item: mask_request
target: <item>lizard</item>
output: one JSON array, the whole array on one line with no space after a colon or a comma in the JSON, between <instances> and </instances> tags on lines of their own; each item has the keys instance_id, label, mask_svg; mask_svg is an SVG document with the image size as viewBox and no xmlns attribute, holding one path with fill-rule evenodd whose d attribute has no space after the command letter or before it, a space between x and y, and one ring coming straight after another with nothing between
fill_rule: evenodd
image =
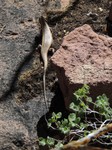
<instances>
[{"instance_id":1,"label":"lizard","mask_svg":"<svg viewBox=\"0 0 112 150\"><path fill-rule=\"evenodd\" d=\"M45 103L46 107L47 110L48 108L48 107L46 95L46 72L48 65L48 56L47 58L48 51L50 48L52 44L53 40L52 34L50 28L47 23L43 16L42 15L39 19L40 25L41 23L42 33L42 40L41 51L41 55L44 63L43 78L43 84L44 98Z\"/></svg>"}]
</instances>

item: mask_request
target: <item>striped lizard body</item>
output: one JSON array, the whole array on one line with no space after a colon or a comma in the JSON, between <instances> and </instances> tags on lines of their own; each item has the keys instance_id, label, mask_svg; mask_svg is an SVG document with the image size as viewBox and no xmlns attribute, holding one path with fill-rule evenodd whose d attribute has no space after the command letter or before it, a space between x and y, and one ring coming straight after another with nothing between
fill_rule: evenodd
<instances>
[{"instance_id":1,"label":"striped lizard body","mask_svg":"<svg viewBox=\"0 0 112 150\"><path fill-rule=\"evenodd\" d=\"M46 94L46 72L48 65L48 56L47 58L48 50L49 50L51 46L53 41L52 34L50 28L47 23L43 17L39 18L39 19L42 29L42 43L41 50L41 54L44 64L43 80L43 85L44 95L44 99L46 107L47 110L48 108L48 106Z\"/></svg>"}]
</instances>

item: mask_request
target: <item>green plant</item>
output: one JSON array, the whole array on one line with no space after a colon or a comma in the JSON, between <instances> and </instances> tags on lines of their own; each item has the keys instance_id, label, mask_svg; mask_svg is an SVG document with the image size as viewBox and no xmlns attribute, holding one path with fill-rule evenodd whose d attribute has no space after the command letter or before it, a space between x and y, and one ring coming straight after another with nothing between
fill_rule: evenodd
<instances>
[{"instance_id":1,"label":"green plant","mask_svg":"<svg viewBox=\"0 0 112 150\"><path fill-rule=\"evenodd\" d=\"M40 138L39 140L39 144L43 146L46 145L47 145L50 147L55 147L58 149L60 149L65 143L73 140L74 139L78 139L83 137L87 135L92 132L92 131L97 129L112 121L112 108L110 107L108 99L105 94L102 95L97 97L95 102L93 102L92 98L88 96L89 92L89 87L88 85L84 85L83 87L79 89L74 93L74 97L73 101L70 105L70 108L72 111L73 112L69 114L67 118L62 119L62 114L61 112L57 113L57 114L53 112L51 118L47 120L48 129L49 128L50 128L54 130L58 130L60 133L64 135L64 138L60 140L49 137L45 138ZM103 135L100 139L97 140L97 142L101 143L105 142L103 140L108 138L112 138L112 134L110 133L109 132L108 136ZM111 144L109 141L108 145ZM92 109L91 107L92 105Z\"/></svg>"}]
</instances>

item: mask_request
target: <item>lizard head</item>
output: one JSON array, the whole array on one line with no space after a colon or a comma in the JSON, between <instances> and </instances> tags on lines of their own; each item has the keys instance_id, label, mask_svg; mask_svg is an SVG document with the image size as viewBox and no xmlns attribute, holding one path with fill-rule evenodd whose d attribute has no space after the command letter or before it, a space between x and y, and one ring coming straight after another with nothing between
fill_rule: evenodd
<instances>
[{"instance_id":1,"label":"lizard head","mask_svg":"<svg viewBox=\"0 0 112 150\"><path fill-rule=\"evenodd\" d=\"M41 25L43 29L46 23L46 21L42 15L39 19L40 25L41 23Z\"/></svg>"}]
</instances>

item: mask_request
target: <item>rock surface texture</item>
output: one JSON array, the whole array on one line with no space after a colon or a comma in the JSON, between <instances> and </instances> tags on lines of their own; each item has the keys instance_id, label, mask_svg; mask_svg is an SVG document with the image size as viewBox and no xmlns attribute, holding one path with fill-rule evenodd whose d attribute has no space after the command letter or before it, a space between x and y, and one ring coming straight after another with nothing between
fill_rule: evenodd
<instances>
[{"instance_id":1,"label":"rock surface texture","mask_svg":"<svg viewBox=\"0 0 112 150\"><path fill-rule=\"evenodd\" d=\"M9 1L3 0L5 1L0 1L0 27L0 97L7 91L10 89L10 85L19 66L22 61L24 61L25 57L29 55L32 51L33 50L32 47L34 40L35 36L39 34L39 27L38 27L36 22L35 17L39 18L42 12L42 8L39 4L39 3L34 0L27 1L29 0L21 1L15 1L11 0ZM37 12L38 9L38 14Z\"/></svg>"},{"instance_id":2,"label":"rock surface texture","mask_svg":"<svg viewBox=\"0 0 112 150\"><path fill-rule=\"evenodd\" d=\"M46 11L48 15L51 20L54 20L62 15L63 15L68 11L71 6L74 6L72 5L78 1L76 0L55 0L51 1L53 0L49 0L47 4L47 6Z\"/></svg>"},{"instance_id":3,"label":"rock surface texture","mask_svg":"<svg viewBox=\"0 0 112 150\"><path fill-rule=\"evenodd\" d=\"M42 115L44 114L43 109L45 110L41 96L35 98L31 98L32 100L21 104L17 103L14 93L10 90L12 85L17 78L18 73L21 71L22 66L24 66L24 62L28 56L27 62L29 61L29 57L34 50L34 45L35 38L39 33L39 25L36 21L35 16L37 19L44 13L44 8L41 0L37 1L33 0L16 1L12 0L1 0L0 3L0 150L16 150L29 149L33 149L37 150L39 148L34 143L32 144L37 137L37 131L36 127L37 123ZM38 43L38 38L37 41Z\"/></svg>"},{"instance_id":4,"label":"rock surface texture","mask_svg":"<svg viewBox=\"0 0 112 150\"><path fill-rule=\"evenodd\" d=\"M112 38L95 33L89 25L84 25L78 28L77 28L64 37L63 42L59 49L56 53L52 56L51 61L53 65L56 70L59 81L60 86L63 93L64 98L67 109L72 99L73 93L76 90L84 84L86 84L90 85L91 95L95 101L95 97L99 95L105 93L111 100L112 98ZM112 100L111 103L112 105Z\"/></svg>"},{"instance_id":5,"label":"rock surface texture","mask_svg":"<svg viewBox=\"0 0 112 150\"><path fill-rule=\"evenodd\" d=\"M50 12L65 12L72 4L72 3L76 1L77 0L52 0L54 1L49 1L48 4L47 11Z\"/></svg>"}]
</instances>

